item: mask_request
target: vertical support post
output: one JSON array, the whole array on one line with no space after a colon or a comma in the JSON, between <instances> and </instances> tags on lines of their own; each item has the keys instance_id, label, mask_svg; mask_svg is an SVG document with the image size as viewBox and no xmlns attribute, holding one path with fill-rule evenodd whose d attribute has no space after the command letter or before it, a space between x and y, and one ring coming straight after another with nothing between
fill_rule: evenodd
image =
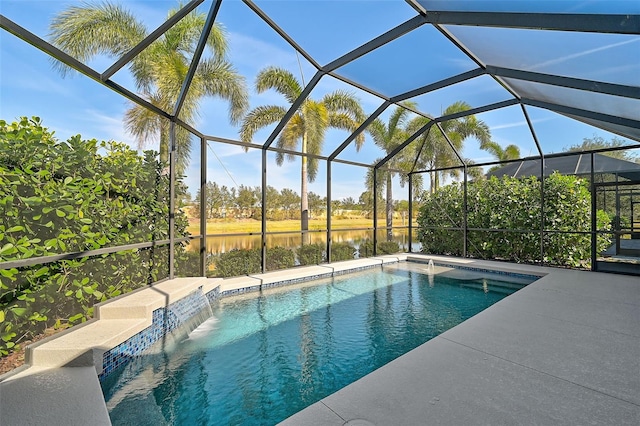
<instances>
[{"instance_id":1,"label":"vertical support post","mask_svg":"<svg viewBox=\"0 0 640 426\"><path fill-rule=\"evenodd\" d=\"M413 204L413 186L412 182L413 178L413 174L409 172L408 177L408 198L409 196L408 205L408 248L407 252L412 254L412 226Z\"/></svg>"},{"instance_id":2,"label":"vertical support post","mask_svg":"<svg viewBox=\"0 0 640 426\"><path fill-rule=\"evenodd\" d=\"M597 232L596 209L596 196L595 175L595 171L594 163L595 157L593 151L590 154L590 161L591 171L590 169L591 191L591 271L597 271L597 254L596 245L597 237L596 230Z\"/></svg>"},{"instance_id":3,"label":"vertical support post","mask_svg":"<svg viewBox=\"0 0 640 426\"><path fill-rule=\"evenodd\" d=\"M173 279L175 276L175 224L175 203L176 165L176 126L175 121L171 121L170 126L169 145L169 229L169 254L168 258L169 264L169 279Z\"/></svg>"},{"instance_id":4,"label":"vertical support post","mask_svg":"<svg viewBox=\"0 0 640 426\"><path fill-rule=\"evenodd\" d=\"M326 249L327 257L327 262L331 263L332 232L332 190L331 165L332 163L330 159L327 162L327 183L326 187L327 195L327 219L326 217L327 235Z\"/></svg>"},{"instance_id":5,"label":"vertical support post","mask_svg":"<svg viewBox=\"0 0 640 426\"><path fill-rule=\"evenodd\" d=\"M618 175L619 174L615 173L615 201L616 215L614 223L615 223L616 239L616 255L620 255L621 245L620 240L622 236L621 231L622 230L621 223L620 197L618 183Z\"/></svg>"},{"instance_id":6,"label":"vertical support post","mask_svg":"<svg viewBox=\"0 0 640 426\"><path fill-rule=\"evenodd\" d=\"M207 211L206 207L207 199L207 190L206 186L207 180L207 141L203 138L201 138L201 150L200 161L201 165L200 184L200 232L201 236L200 241L200 275L206 278L207 270L207 228L206 230L207 222Z\"/></svg>"},{"instance_id":7,"label":"vertical support post","mask_svg":"<svg viewBox=\"0 0 640 426\"><path fill-rule=\"evenodd\" d=\"M544 246L545 228L546 227L545 216L545 160L543 156L541 158L541 167L540 186L541 184L540 193L540 263L543 267L544 263L544 254L545 250Z\"/></svg>"},{"instance_id":8,"label":"vertical support post","mask_svg":"<svg viewBox=\"0 0 640 426\"><path fill-rule=\"evenodd\" d=\"M468 226L468 211L467 196L468 176L467 165L465 162L463 172L464 172L463 193L463 227L464 225L463 232L463 257L467 258L467 248Z\"/></svg>"},{"instance_id":9,"label":"vertical support post","mask_svg":"<svg viewBox=\"0 0 640 426\"><path fill-rule=\"evenodd\" d=\"M540 193L540 264L544 266L544 247L545 225L545 199L544 195L545 171L545 161L544 154L539 143L536 133L525 107L522 103L521 106L522 111L525 118L539 154L541 162L540 177L540 186L541 184Z\"/></svg>"},{"instance_id":10,"label":"vertical support post","mask_svg":"<svg viewBox=\"0 0 640 426\"><path fill-rule=\"evenodd\" d=\"M378 215L377 208L377 169L373 167L373 195L372 193L373 199L373 256L377 255L376 245L377 247L377 232L378 226L377 213Z\"/></svg>"},{"instance_id":11,"label":"vertical support post","mask_svg":"<svg viewBox=\"0 0 640 426\"><path fill-rule=\"evenodd\" d=\"M266 198L267 180L267 150L263 148L262 151L262 183L261 216L261 267L262 273L266 273L266 263L267 259L266 246L266 213L267 211L266 206L267 202Z\"/></svg>"}]
</instances>

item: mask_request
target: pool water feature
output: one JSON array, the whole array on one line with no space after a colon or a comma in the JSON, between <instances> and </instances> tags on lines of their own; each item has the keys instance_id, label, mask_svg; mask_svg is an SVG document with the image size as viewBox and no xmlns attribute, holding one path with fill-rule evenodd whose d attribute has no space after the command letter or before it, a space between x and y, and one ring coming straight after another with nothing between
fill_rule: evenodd
<instances>
[{"instance_id":1,"label":"pool water feature","mask_svg":"<svg viewBox=\"0 0 640 426\"><path fill-rule=\"evenodd\" d=\"M272 425L340 389L492 305L533 280L468 271L453 270L440 274L427 274L423 265L402 264L326 279L316 282L269 290L258 293L221 299L212 305L212 316L189 334L187 338L167 351L152 351L115 372L103 382L103 389L113 425L146 424Z\"/></svg>"}]
</instances>

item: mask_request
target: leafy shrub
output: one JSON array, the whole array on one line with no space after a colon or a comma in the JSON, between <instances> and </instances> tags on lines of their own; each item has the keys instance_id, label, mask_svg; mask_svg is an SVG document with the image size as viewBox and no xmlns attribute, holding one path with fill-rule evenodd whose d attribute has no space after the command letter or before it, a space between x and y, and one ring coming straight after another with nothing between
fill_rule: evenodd
<instances>
[{"instance_id":1,"label":"leafy shrub","mask_svg":"<svg viewBox=\"0 0 640 426\"><path fill-rule=\"evenodd\" d=\"M166 166L158 161L155 153L148 151L142 156L124 144L83 140L77 135L61 143L34 117L9 124L0 119L0 261L4 262L72 252L81 252L120 245L168 239L169 177L161 173ZM67 259L33 266L0 270L0 354L6 355L21 341L31 339L48 327L64 328L92 317L94 304L166 277L168 273L168 246L160 246L76 259ZM180 212L176 212L176 237L186 236L187 218ZM184 248L180 245L175 248L177 260L184 254Z\"/></svg>"},{"instance_id":2,"label":"leafy shrub","mask_svg":"<svg viewBox=\"0 0 640 426\"><path fill-rule=\"evenodd\" d=\"M218 277L230 277L254 274L258 274L262 272L261 261L261 249L258 248L243 250L235 249L217 256L212 260L215 268L214 275ZM277 247L268 248L266 254L266 267L267 271L277 270L290 268L295 265L295 253L291 250L283 247L275 246Z\"/></svg>"},{"instance_id":3,"label":"leafy shrub","mask_svg":"<svg viewBox=\"0 0 640 426\"><path fill-rule=\"evenodd\" d=\"M297 253L298 259L300 265L312 265L321 263L326 262L326 254L325 247L320 244L307 244L309 245L304 245L297 249Z\"/></svg>"},{"instance_id":4,"label":"leafy shrub","mask_svg":"<svg viewBox=\"0 0 640 426\"><path fill-rule=\"evenodd\" d=\"M275 246L277 247L267 248L266 255L266 270L269 271L291 268L295 266L295 254L293 250L283 247Z\"/></svg>"},{"instance_id":5,"label":"leafy shrub","mask_svg":"<svg viewBox=\"0 0 640 426\"><path fill-rule=\"evenodd\" d=\"M213 263L215 268L214 272L217 277L229 277L253 274L257 274L261 272L261 250L258 248L245 250L235 249L220 254L214 258Z\"/></svg>"},{"instance_id":6,"label":"leafy shrub","mask_svg":"<svg viewBox=\"0 0 640 426\"><path fill-rule=\"evenodd\" d=\"M377 250L376 251L377 255L392 254L400 252L400 247L398 243L394 241L379 241L376 246ZM373 252L373 242L370 240L365 240L360 244L359 249L359 254L360 258L370 257L374 255Z\"/></svg>"},{"instance_id":7,"label":"leafy shrub","mask_svg":"<svg viewBox=\"0 0 640 426\"><path fill-rule=\"evenodd\" d=\"M468 253L477 257L533 263L540 261L540 226L541 222L540 195L540 181L534 177L523 179L493 177L487 180L476 181L468 185L467 228L515 230L511 231L468 231ZM564 233L544 233L544 262L554 265L577 267L588 267L590 262L591 235L579 232L589 232L591 225L590 214L591 200L587 181L573 176L565 176L555 173L544 179L545 229ZM423 252L462 256L463 244L463 233L460 229L463 225L463 189L461 184L452 184L441 188L427 199L420 209L418 218L419 234ZM605 212L599 211L596 218L598 230L610 230L610 220ZM610 243L610 238L600 234L597 238L597 249L602 252Z\"/></svg>"},{"instance_id":8,"label":"leafy shrub","mask_svg":"<svg viewBox=\"0 0 640 426\"><path fill-rule=\"evenodd\" d=\"M359 258L364 258L373 256L373 244L372 240L363 240L365 241L361 242L358 248Z\"/></svg>"},{"instance_id":9,"label":"leafy shrub","mask_svg":"<svg viewBox=\"0 0 640 426\"><path fill-rule=\"evenodd\" d=\"M331 249L331 258L332 262L338 261L349 260L354 259L356 248L352 245L348 243L333 243Z\"/></svg>"},{"instance_id":10,"label":"leafy shrub","mask_svg":"<svg viewBox=\"0 0 640 426\"><path fill-rule=\"evenodd\" d=\"M399 252L400 251L400 247L398 243L394 241L384 241L382 242L378 242L377 247L377 253L380 254L394 254Z\"/></svg>"}]
</instances>

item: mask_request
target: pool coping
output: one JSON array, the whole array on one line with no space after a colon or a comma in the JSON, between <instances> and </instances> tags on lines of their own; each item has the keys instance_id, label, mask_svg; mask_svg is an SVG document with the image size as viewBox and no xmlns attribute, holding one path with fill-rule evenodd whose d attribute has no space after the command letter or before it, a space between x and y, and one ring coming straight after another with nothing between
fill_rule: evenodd
<instances>
[{"instance_id":1,"label":"pool coping","mask_svg":"<svg viewBox=\"0 0 640 426\"><path fill-rule=\"evenodd\" d=\"M396 254L325 264L308 266L226 279L197 277L167 280L134 291L96 305L94 319L49 337L27 347L25 353L25 365L0 376L0 417L3 425L41 424L44 418L48 424L86 424L86 419L94 419L93 424L111 424L98 379L101 375L109 352L151 329L154 324L154 313L187 298L195 292L200 292L211 298L226 297L348 273L406 260L406 254ZM59 396L61 391L56 382L66 382L65 399L69 401L93 401L78 406L61 403L62 409L52 411L50 407L54 394ZM22 410L25 401L33 401L29 410ZM57 420L54 413L60 416Z\"/></svg>"},{"instance_id":2,"label":"pool coping","mask_svg":"<svg viewBox=\"0 0 640 426\"><path fill-rule=\"evenodd\" d=\"M593 272L455 258L456 265L545 275L538 280L424 344L281 422L280 426L342 426L348 424L384 425L447 424L546 424L560 425L583 424L636 425L640 422L640 375L632 373L640 371L640 284L636 277ZM451 258L430 255L435 261L450 262Z\"/></svg>"},{"instance_id":3,"label":"pool coping","mask_svg":"<svg viewBox=\"0 0 640 426\"><path fill-rule=\"evenodd\" d=\"M88 366L94 369L92 379L83 378L81 383L74 383L73 389L86 395L94 395L95 413L105 424L109 424L108 415L96 373L100 373L98 366L103 354L126 340L127 335L139 333L152 323L151 315L159 309L181 300L196 291L223 297L321 278L407 260L427 262L431 259L437 265L445 270L451 267L466 269L488 269L508 274L524 274L542 277L562 273L563 269L488 261L416 254L398 254L336 263L303 267L287 270L227 279L183 278L162 282L99 305L96 310L98 318L83 327L77 327L62 335L62 340L56 343L56 335L29 348L29 359L37 364L0 376L0 396L3 387L7 388L17 381L28 382L33 378L48 374L59 375L73 368L82 367L86 377ZM84 351L78 349L75 359L68 355L61 355L72 339L74 329L81 340L94 333L104 339ZM92 325L101 322L118 331L118 337L110 336L106 341L101 333L95 333ZM16 412L24 417L14 424L30 424L24 416L32 418L39 412L37 408L28 413ZM75 413L78 409L70 409L63 413L65 421L87 413ZM0 418L14 418L6 415L7 403L0 401ZM38 350L51 353L53 361L47 361L43 353L38 354ZM30 394L21 396L29 400L40 397ZM45 388L37 388L37 393L45 394L49 391ZM80 410L88 410L85 405ZM44 405L40 410L47 411ZM33 385L29 391L34 392Z\"/></svg>"}]
</instances>

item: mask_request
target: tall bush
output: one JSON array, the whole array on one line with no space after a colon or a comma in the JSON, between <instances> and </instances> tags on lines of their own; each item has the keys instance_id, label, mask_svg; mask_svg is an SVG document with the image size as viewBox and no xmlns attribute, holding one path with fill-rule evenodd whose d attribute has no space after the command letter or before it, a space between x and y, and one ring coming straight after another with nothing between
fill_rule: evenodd
<instances>
[{"instance_id":1,"label":"tall bush","mask_svg":"<svg viewBox=\"0 0 640 426\"><path fill-rule=\"evenodd\" d=\"M467 237L468 252L473 256L509 260L518 262L535 263L540 261L540 234L541 212L540 181L534 177L519 179L506 177L499 179L493 178L468 184L467 228L514 230L510 231L469 231ZM565 176L555 173L544 179L544 209L545 229L564 232L560 233L546 232L544 239L544 261L548 264L573 267L588 267L590 263L591 235L582 233L591 231L591 197L586 180L573 176ZM463 242L463 233L460 229L463 225L464 209L462 185L455 183L442 188L427 198L420 209L418 218L419 234L423 252L462 256ZM597 211L597 230L610 230L610 220L605 212ZM603 251L610 243L610 237L600 234L597 238L597 251Z\"/></svg>"},{"instance_id":2,"label":"tall bush","mask_svg":"<svg viewBox=\"0 0 640 426\"><path fill-rule=\"evenodd\" d=\"M36 117L9 124L0 119L0 262L92 250L121 245L168 239L169 179L163 172L164 165L151 150L141 156L125 144L81 139L79 134L61 143ZM62 260L26 267L0 270L0 354L6 354L22 341L30 339L49 327L66 327L92 317L94 304L166 277L168 273L168 245L75 259ZM176 212L176 237L186 236L187 218L180 212ZM177 259L185 252L180 245L177 249Z\"/></svg>"},{"instance_id":3,"label":"tall bush","mask_svg":"<svg viewBox=\"0 0 640 426\"><path fill-rule=\"evenodd\" d=\"M300 265L311 265L318 264L322 263L326 261L326 251L324 246L316 243L317 244L309 244L303 245L297 249L297 253L298 261Z\"/></svg>"},{"instance_id":4,"label":"tall bush","mask_svg":"<svg viewBox=\"0 0 640 426\"><path fill-rule=\"evenodd\" d=\"M356 248L352 244L348 243L333 243L331 249L331 258L332 262L350 260L354 259Z\"/></svg>"},{"instance_id":5,"label":"tall bush","mask_svg":"<svg viewBox=\"0 0 640 426\"><path fill-rule=\"evenodd\" d=\"M400 247L398 243L394 241L378 241L376 247L376 253L379 255L394 254L400 252ZM373 256L373 240L364 240L359 247L359 257L362 258L369 257Z\"/></svg>"},{"instance_id":6,"label":"tall bush","mask_svg":"<svg viewBox=\"0 0 640 426\"><path fill-rule=\"evenodd\" d=\"M261 248L254 248L252 249L235 249L220 254L213 258L213 262L214 268L213 275L217 277L230 277L254 274L258 274L262 272L261 259ZM291 268L295 266L295 254L292 250L279 246L267 248L266 255L266 267L267 271Z\"/></svg>"}]
</instances>

